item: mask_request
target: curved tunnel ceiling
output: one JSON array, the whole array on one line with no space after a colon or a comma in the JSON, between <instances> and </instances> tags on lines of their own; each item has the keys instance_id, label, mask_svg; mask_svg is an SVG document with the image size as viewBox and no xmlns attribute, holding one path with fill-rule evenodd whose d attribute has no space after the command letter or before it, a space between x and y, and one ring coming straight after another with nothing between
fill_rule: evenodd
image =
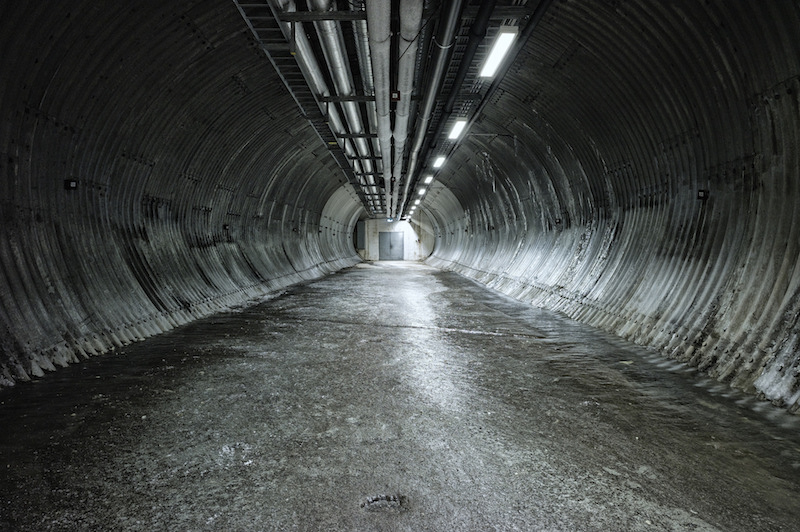
<instances>
[{"instance_id":1,"label":"curved tunnel ceiling","mask_svg":"<svg viewBox=\"0 0 800 532\"><path fill-rule=\"evenodd\" d=\"M722 381L796 410L800 407L798 226L800 113L800 9L796 2L557 0L550 5L504 77L440 170L420 206L434 220L437 242L430 264L452 269L520 299L556 310L688 362ZM358 196L313 127L299 116L296 105L254 40L233 3L205 0L194 2L148 3L120 9L90 1L46 5L13 2L0 7L0 170L2 177L0 384L6 385L269 293L281 287L343 268L359 260L351 246L352 228L363 211ZM471 21L462 17L459 45L464 44Z\"/></svg>"}]
</instances>

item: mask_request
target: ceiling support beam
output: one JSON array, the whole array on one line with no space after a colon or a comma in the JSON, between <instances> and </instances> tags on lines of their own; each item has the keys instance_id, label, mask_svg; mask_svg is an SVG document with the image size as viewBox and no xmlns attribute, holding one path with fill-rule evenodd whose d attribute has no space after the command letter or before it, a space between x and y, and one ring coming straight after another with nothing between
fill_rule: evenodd
<instances>
[{"instance_id":1,"label":"ceiling support beam","mask_svg":"<svg viewBox=\"0 0 800 532\"><path fill-rule=\"evenodd\" d=\"M293 12L283 12L279 14L280 20L286 22L308 22L331 21L349 21L366 20L366 12L362 11L295 11Z\"/></svg>"},{"instance_id":2,"label":"ceiling support beam","mask_svg":"<svg viewBox=\"0 0 800 532\"><path fill-rule=\"evenodd\" d=\"M344 95L340 96L324 96L320 98L321 101L327 103L357 102L371 102L375 101L375 96L361 95Z\"/></svg>"}]
</instances>

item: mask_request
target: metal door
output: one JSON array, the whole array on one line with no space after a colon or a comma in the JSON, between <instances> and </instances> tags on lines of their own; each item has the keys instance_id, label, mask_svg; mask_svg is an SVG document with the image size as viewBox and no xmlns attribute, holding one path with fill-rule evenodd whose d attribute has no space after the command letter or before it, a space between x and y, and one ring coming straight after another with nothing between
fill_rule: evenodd
<instances>
[{"instance_id":1,"label":"metal door","mask_svg":"<svg viewBox=\"0 0 800 532\"><path fill-rule=\"evenodd\" d=\"M404 260L404 245L403 232L379 232L379 260Z\"/></svg>"}]
</instances>

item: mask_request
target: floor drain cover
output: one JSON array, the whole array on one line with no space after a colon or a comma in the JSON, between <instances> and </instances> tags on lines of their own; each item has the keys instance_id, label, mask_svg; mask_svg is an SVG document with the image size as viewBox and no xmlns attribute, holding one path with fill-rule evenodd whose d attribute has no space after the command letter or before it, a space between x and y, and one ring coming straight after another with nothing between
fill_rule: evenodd
<instances>
[{"instance_id":1,"label":"floor drain cover","mask_svg":"<svg viewBox=\"0 0 800 532\"><path fill-rule=\"evenodd\" d=\"M383 494L369 497L361 503L361 507L371 511L376 510L393 509L400 508L402 500L401 495L392 495Z\"/></svg>"}]
</instances>

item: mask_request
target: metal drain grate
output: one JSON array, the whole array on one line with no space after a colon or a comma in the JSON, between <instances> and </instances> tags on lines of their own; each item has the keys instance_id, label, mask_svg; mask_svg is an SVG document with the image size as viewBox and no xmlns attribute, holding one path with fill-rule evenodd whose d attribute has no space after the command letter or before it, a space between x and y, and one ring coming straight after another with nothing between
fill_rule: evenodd
<instances>
[{"instance_id":1,"label":"metal drain grate","mask_svg":"<svg viewBox=\"0 0 800 532\"><path fill-rule=\"evenodd\" d=\"M396 494L391 495L383 494L369 497L361 503L361 507L371 511L390 509L399 509L403 501L403 497Z\"/></svg>"}]
</instances>

